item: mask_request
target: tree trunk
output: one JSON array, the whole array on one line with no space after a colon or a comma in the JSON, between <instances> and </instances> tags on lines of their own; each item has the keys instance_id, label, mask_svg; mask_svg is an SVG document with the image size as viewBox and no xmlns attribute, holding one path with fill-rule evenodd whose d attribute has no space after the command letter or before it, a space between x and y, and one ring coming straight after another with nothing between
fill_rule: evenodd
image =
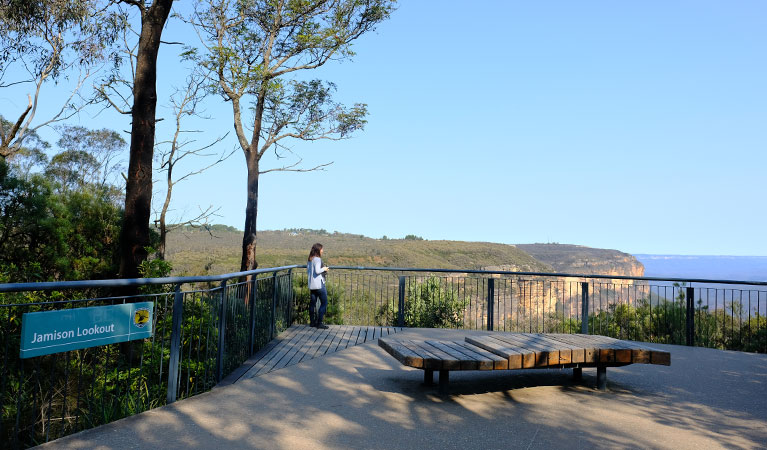
<instances>
[{"instance_id":1,"label":"tree trunk","mask_svg":"<svg viewBox=\"0 0 767 450\"><path fill-rule=\"evenodd\" d=\"M259 173L258 156L257 152L246 152L247 176L247 198L244 231L242 249L241 271L255 270L258 266L256 259L256 238L257 230L256 225L257 221L258 189Z\"/></svg>"},{"instance_id":2,"label":"tree trunk","mask_svg":"<svg viewBox=\"0 0 767 450\"><path fill-rule=\"evenodd\" d=\"M175 151L175 147L168 157L167 165L168 165L166 177L167 187L166 197L161 210L159 221L160 240L158 244L157 254L159 259L165 260L167 232L166 217L172 195L172 191L174 184L172 180L172 176L174 164L173 159Z\"/></svg>"},{"instance_id":3,"label":"tree trunk","mask_svg":"<svg viewBox=\"0 0 767 450\"><path fill-rule=\"evenodd\" d=\"M248 148L243 148L246 160L247 170L247 197L244 232L242 250L241 271L253 270L257 268L256 253L257 218L259 169L259 163L261 155L258 147L262 124L263 113L265 108L266 92L266 79L259 91L255 110L253 131L251 141ZM240 119L239 110L239 101L233 102L235 119L238 123ZM238 134L242 132L241 126Z\"/></svg>"},{"instance_id":4,"label":"tree trunk","mask_svg":"<svg viewBox=\"0 0 767 450\"><path fill-rule=\"evenodd\" d=\"M120 242L120 278L139 278L139 265L149 256L145 248L150 245L149 224L151 213L152 179L152 165L155 140L156 107L157 99L156 87L157 57L161 42L161 35L172 6L172 0L155 0L150 7L143 11L133 90L134 103L131 111L132 119L130 154L126 188L124 217Z\"/></svg>"}]
</instances>

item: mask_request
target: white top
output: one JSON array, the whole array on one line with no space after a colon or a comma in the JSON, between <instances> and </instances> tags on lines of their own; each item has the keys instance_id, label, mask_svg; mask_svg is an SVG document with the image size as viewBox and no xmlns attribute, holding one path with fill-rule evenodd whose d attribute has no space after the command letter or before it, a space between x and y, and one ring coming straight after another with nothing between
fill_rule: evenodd
<instances>
[{"instance_id":1,"label":"white top","mask_svg":"<svg viewBox=\"0 0 767 450\"><path fill-rule=\"evenodd\" d=\"M322 266L321 258L316 256L307 262L307 271L309 290L321 289L325 284L325 279L322 275L322 273L326 272L327 268Z\"/></svg>"}]
</instances>

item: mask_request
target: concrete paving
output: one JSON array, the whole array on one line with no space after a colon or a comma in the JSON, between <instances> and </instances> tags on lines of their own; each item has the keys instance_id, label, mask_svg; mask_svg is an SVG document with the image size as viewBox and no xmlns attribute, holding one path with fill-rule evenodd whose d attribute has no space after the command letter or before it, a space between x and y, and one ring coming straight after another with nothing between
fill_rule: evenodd
<instances>
[{"instance_id":1,"label":"concrete paving","mask_svg":"<svg viewBox=\"0 0 767 450\"><path fill-rule=\"evenodd\" d=\"M573 383L570 370L479 371L450 373L451 396L439 397L436 386L423 386L423 371L403 366L372 342L276 371L46 444L43 448L86 449L132 449L145 448L178 449L422 449L675 448L767 448L767 355L763 355L666 345L654 345L671 353L671 367L638 364L608 369L608 392L595 391L596 369L583 369L583 382ZM405 329L396 338L459 338L476 332L446 330Z\"/></svg>"}]
</instances>

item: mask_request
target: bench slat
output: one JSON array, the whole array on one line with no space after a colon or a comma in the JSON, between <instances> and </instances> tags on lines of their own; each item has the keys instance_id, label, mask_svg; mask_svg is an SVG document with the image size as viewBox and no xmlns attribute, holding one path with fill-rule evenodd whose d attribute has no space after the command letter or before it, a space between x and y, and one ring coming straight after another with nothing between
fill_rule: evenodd
<instances>
[{"instance_id":1,"label":"bench slat","mask_svg":"<svg viewBox=\"0 0 767 450\"><path fill-rule=\"evenodd\" d=\"M423 368L431 370L442 370L442 360L431 352L418 346L411 341L406 341L404 340L400 343L413 352L420 356L423 360Z\"/></svg>"},{"instance_id":2,"label":"bench slat","mask_svg":"<svg viewBox=\"0 0 767 450\"><path fill-rule=\"evenodd\" d=\"M441 363L440 370L461 370L461 362L459 358L456 358L448 353L440 349L430 345L426 342L422 341L409 341L414 345L426 352L428 352L433 356L435 360L439 360Z\"/></svg>"},{"instance_id":3,"label":"bench slat","mask_svg":"<svg viewBox=\"0 0 767 450\"><path fill-rule=\"evenodd\" d=\"M535 336L539 337L561 349L565 349L569 350L570 359L569 363L577 364L585 362L585 350L581 347L557 339L547 334L535 334ZM560 362L564 364L562 355L560 353Z\"/></svg>"},{"instance_id":4,"label":"bench slat","mask_svg":"<svg viewBox=\"0 0 767 450\"><path fill-rule=\"evenodd\" d=\"M424 361L421 356L413 352L408 348L397 341L381 338L378 340L380 348L381 347L393 356L404 365L416 368L424 368Z\"/></svg>"},{"instance_id":5,"label":"bench slat","mask_svg":"<svg viewBox=\"0 0 767 450\"><path fill-rule=\"evenodd\" d=\"M485 350L467 343L455 341L445 341L444 344L452 348L456 351L473 358L478 361L478 370L499 370L508 369L508 360Z\"/></svg>"},{"instance_id":6,"label":"bench slat","mask_svg":"<svg viewBox=\"0 0 767 450\"><path fill-rule=\"evenodd\" d=\"M446 345L445 342L427 340L425 343L434 347L444 353L449 355L457 360L459 364L458 365L460 370L479 370L479 362L474 358L459 352Z\"/></svg>"},{"instance_id":7,"label":"bench slat","mask_svg":"<svg viewBox=\"0 0 767 450\"><path fill-rule=\"evenodd\" d=\"M508 344L504 345L486 336L470 336L465 338L465 341L475 346L505 358L508 360L508 368L513 369L533 367L534 363L534 353L520 349L511 348Z\"/></svg>"},{"instance_id":8,"label":"bench slat","mask_svg":"<svg viewBox=\"0 0 767 450\"><path fill-rule=\"evenodd\" d=\"M586 342L597 343L598 346L607 345L611 347L616 351L615 356L615 361L623 363L636 363L651 364L670 365L670 353L641 344L619 340L605 336L593 335L588 335L552 334L552 338L563 340L569 340L569 342L580 343Z\"/></svg>"},{"instance_id":9,"label":"bench slat","mask_svg":"<svg viewBox=\"0 0 767 450\"><path fill-rule=\"evenodd\" d=\"M584 351L584 363L597 363L599 360L598 344L594 341L581 339L582 335L564 334L551 334L550 338L554 339L582 348Z\"/></svg>"},{"instance_id":10,"label":"bench slat","mask_svg":"<svg viewBox=\"0 0 767 450\"><path fill-rule=\"evenodd\" d=\"M559 364L560 352L552 346L541 342L536 339L532 339L525 335L506 333L500 333L497 335L492 335L494 339L523 348L531 349L535 351L535 367L544 367L551 365Z\"/></svg>"}]
</instances>

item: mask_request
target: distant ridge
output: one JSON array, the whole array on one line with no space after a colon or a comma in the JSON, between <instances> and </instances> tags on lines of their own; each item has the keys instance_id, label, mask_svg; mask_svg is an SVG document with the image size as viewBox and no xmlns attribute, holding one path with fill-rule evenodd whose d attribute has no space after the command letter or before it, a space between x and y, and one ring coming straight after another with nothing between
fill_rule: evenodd
<instances>
[{"instance_id":1,"label":"distant ridge","mask_svg":"<svg viewBox=\"0 0 767 450\"><path fill-rule=\"evenodd\" d=\"M540 272L553 272L552 266L536 259L524 251L512 245L482 242L444 241L428 241L412 235L405 239L377 239L354 234L302 229L258 231L257 258L260 268L305 263L311 245L318 241L324 245L326 254L324 260L331 265L438 268L443 269L481 269L489 267L500 267L504 270ZM227 231L187 230L168 234L167 259L174 265L174 274L225 273L239 270L242 236L241 232Z\"/></svg>"},{"instance_id":2,"label":"distant ridge","mask_svg":"<svg viewBox=\"0 0 767 450\"><path fill-rule=\"evenodd\" d=\"M535 244L517 244L516 247L521 249L528 253L538 260L552 266L556 272L578 274L593 274L627 276L639 277L645 275L645 269L641 262L631 255L617 250L594 248L576 245L564 244L547 244L537 243Z\"/></svg>"},{"instance_id":3,"label":"distant ridge","mask_svg":"<svg viewBox=\"0 0 767 450\"><path fill-rule=\"evenodd\" d=\"M312 244L320 241L326 248L325 261L331 265L390 267L415 267L424 268L488 270L639 276L644 274L644 266L631 255L619 251L564 244L526 244L512 245L483 242L445 241L430 241L411 234L404 239L372 238L361 235L308 229L260 230L258 236L257 258L260 268L304 263ZM242 232L231 227L213 225L205 229L188 227L168 234L167 259L174 265L174 275L235 272L239 270Z\"/></svg>"}]
</instances>

